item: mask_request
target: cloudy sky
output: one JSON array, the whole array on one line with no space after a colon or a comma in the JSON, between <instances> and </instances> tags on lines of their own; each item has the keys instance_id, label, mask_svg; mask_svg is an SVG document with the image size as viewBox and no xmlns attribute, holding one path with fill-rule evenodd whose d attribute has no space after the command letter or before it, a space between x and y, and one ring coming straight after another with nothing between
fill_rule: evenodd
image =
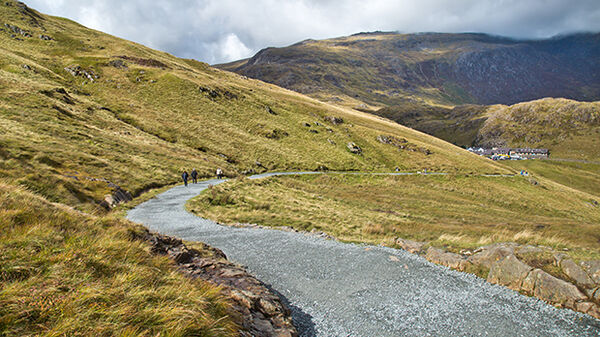
<instances>
[{"instance_id":1,"label":"cloudy sky","mask_svg":"<svg viewBox=\"0 0 600 337\"><path fill-rule=\"evenodd\" d=\"M362 31L439 32L480 32L522 38L540 38L578 31L600 31L600 0L152 0L24 0L28 5L42 12L70 18L86 26L172 53L178 57L193 58L212 64L226 62L248 57L265 47L274 46L285 46L309 38L319 39L348 35Z\"/></svg>"}]
</instances>

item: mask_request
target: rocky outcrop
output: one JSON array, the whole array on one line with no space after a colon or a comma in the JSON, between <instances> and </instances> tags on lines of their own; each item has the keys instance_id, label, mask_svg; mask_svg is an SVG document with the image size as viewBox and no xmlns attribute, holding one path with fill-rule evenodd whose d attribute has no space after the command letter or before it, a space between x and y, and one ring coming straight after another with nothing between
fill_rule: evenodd
<instances>
[{"instance_id":1,"label":"rocky outcrop","mask_svg":"<svg viewBox=\"0 0 600 337\"><path fill-rule=\"evenodd\" d=\"M562 259L559 265L562 270L570 279L574 281L574 283L583 288L593 288L595 285L595 283L585 271L571 259Z\"/></svg>"},{"instance_id":2,"label":"rocky outcrop","mask_svg":"<svg viewBox=\"0 0 600 337\"><path fill-rule=\"evenodd\" d=\"M333 116L328 116L324 117L324 120L331 123L335 125L343 124L344 122L344 120L342 118Z\"/></svg>"},{"instance_id":3,"label":"rocky outcrop","mask_svg":"<svg viewBox=\"0 0 600 337\"><path fill-rule=\"evenodd\" d=\"M26 30L24 30L20 28L17 26L5 23L4 26L11 31L16 34L18 34L22 36L27 38L32 37L32 33Z\"/></svg>"},{"instance_id":4,"label":"rocky outcrop","mask_svg":"<svg viewBox=\"0 0 600 337\"><path fill-rule=\"evenodd\" d=\"M293 326L290 312L278 296L271 291L267 286L248 273L245 269L226 260L226 256L222 251L205 245L203 251L189 248L179 239L152 233L146 230L140 234L134 234L135 238L145 240L151 244L151 253L159 255L167 255L176 263L179 270L190 277L200 279L221 286L225 294L231 299L234 315L238 320L241 327L240 336L249 337L293 337L298 336L297 329Z\"/></svg>"},{"instance_id":5,"label":"rocky outcrop","mask_svg":"<svg viewBox=\"0 0 600 337\"><path fill-rule=\"evenodd\" d=\"M533 268L517 259L512 253L498 261L493 262L490 269L487 279L488 282L503 285L514 290L521 290L524 281L533 269Z\"/></svg>"},{"instance_id":6,"label":"rocky outcrop","mask_svg":"<svg viewBox=\"0 0 600 337\"><path fill-rule=\"evenodd\" d=\"M347 145L348 150L352 153L355 154L362 154L362 150L358 145L353 142L349 142Z\"/></svg>"},{"instance_id":7,"label":"rocky outcrop","mask_svg":"<svg viewBox=\"0 0 600 337\"><path fill-rule=\"evenodd\" d=\"M600 284L600 261L585 261L581 263L581 265L596 284Z\"/></svg>"},{"instance_id":8,"label":"rocky outcrop","mask_svg":"<svg viewBox=\"0 0 600 337\"><path fill-rule=\"evenodd\" d=\"M92 82L93 82L99 78L100 77L91 70L85 69L80 66L68 66L70 67L65 67L64 70L74 77L82 77L86 78Z\"/></svg>"},{"instance_id":9,"label":"rocky outcrop","mask_svg":"<svg viewBox=\"0 0 600 337\"><path fill-rule=\"evenodd\" d=\"M477 275L485 278L488 282L504 286L530 296L533 296L555 306L567 308L588 314L600 319L600 261L585 261L578 264L563 252L556 252L548 247L539 247L514 243L497 243L471 250L462 250L460 254L449 252L439 248L431 247L424 249L429 243L419 242L397 238L394 242L401 248L412 253L423 255L428 261L461 271L475 271ZM560 272L556 272L556 267L560 268ZM550 270L551 274L543 269Z\"/></svg>"},{"instance_id":10,"label":"rocky outcrop","mask_svg":"<svg viewBox=\"0 0 600 337\"><path fill-rule=\"evenodd\" d=\"M399 138L394 136L388 135L378 135L377 140L381 143L391 145L395 147L400 150L406 150L414 152L420 152L428 155L432 153L430 150L424 147L420 147L414 144L410 143L404 138Z\"/></svg>"},{"instance_id":11,"label":"rocky outcrop","mask_svg":"<svg viewBox=\"0 0 600 337\"><path fill-rule=\"evenodd\" d=\"M112 194L106 195L104 199L101 203L101 206L109 210L121 203L127 202L133 200L133 198L130 192L125 190L118 186L116 186L113 190Z\"/></svg>"},{"instance_id":12,"label":"rocky outcrop","mask_svg":"<svg viewBox=\"0 0 600 337\"><path fill-rule=\"evenodd\" d=\"M395 239L396 246L397 245L402 249L414 254L418 254L422 253L424 248L427 243L425 242L420 242L408 240L400 238Z\"/></svg>"},{"instance_id":13,"label":"rocky outcrop","mask_svg":"<svg viewBox=\"0 0 600 337\"><path fill-rule=\"evenodd\" d=\"M458 254L449 252L439 249L433 247L429 247L426 253L425 257L428 261L461 271L463 271L466 269L468 262L464 257Z\"/></svg>"},{"instance_id":14,"label":"rocky outcrop","mask_svg":"<svg viewBox=\"0 0 600 337\"><path fill-rule=\"evenodd\" d=\"M475 251L474 255L470 256L467 260L474 265L481 266L489 270L495 262L496 262L514 254L514 249L516 245L512 244L492 244L492 245L481 248Z\"/></svg>"}]
</instances>

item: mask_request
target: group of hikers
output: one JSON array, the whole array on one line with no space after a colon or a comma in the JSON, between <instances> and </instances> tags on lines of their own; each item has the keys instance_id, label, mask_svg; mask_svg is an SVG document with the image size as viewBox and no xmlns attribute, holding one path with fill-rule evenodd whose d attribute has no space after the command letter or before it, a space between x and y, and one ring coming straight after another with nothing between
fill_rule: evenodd
<instances>
[{"instance_id":1,"label":"group of hikers","mask_svg":"<svg viewBox=\"0 0 600 337\"><path fill-rule=\"evenodd\" d=\"M198 179L198 173L196 169L194 169L196 168L192 169L191 173L188 174L187 170L184 169L182 176L181 176L185 186L187 186L189 178L191 177L193 183L197 185ZM216 173L216 175L218 179L222 179L224 175L222 170L221 168L217 168Z\"/></svg>"}]
</instances>

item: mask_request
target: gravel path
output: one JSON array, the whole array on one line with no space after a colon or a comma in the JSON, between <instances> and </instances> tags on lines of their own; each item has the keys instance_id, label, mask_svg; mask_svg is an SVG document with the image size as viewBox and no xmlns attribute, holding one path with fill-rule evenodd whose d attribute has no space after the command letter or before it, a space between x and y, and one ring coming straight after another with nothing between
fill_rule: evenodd
<instances>
[{"instance_id":1,"label":"gravel path","mask_svg":"<svg viewBox=\"0 0 600 337\"><path fill-rule=\"evenodd\" d=\"M224 251L230 260L247 266L249 271L282 295L292 309L294 321L303 336L561 336L600 336L600 321L572 311L557 309L536 299L523 296L506 288L493 285L471 275L450 270L430 263L420 257L398 250L382 247L340 243L303 234L274 230L225 227L190 214L184 208L186 201L197 195L211 184L215 185L225 180L210 180L186 187L179 186L167 191L129 211L128 219L144 224L151 230L188 240L205 242ZM266 174L253 177L261 178L274 174Z\"/></svg>"}]
</instances>

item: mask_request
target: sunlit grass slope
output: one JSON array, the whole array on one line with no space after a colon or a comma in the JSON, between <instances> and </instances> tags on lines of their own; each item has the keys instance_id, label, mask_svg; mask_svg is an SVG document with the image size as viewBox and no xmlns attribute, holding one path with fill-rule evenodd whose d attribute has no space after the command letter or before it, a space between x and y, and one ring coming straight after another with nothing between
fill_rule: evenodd
<instances>
[{"instance_id":1,"label":"sunlit grass slope","mask_svg":"<svg viewBox=\"0 0 600 337\"><path fill-rule=\"evenodd\" d=\"M460 176L396 176L334 175L278 177L260 180L238 180L214 187L191 201L187 207L197 214L226 223L254 223L271 226L291 226L300 230L317 230L326 232L342 240L392 244L395 237L432 242L437 245L448 245L453 248L470 248L495 242L516 241L526 243L585 249L598 253L600 246L598 227L600 220L600 208L595 202L599 197L570 189L546 179L517 176L510 177Z\"/></svg>"},{"instance_id":2,"label":"sunlit grass slope","mask_svg":"<svg viewBox=\"0 0 600 337\"><path fill-rule=\"evenodd\" d=\"M573 162L544 160L529 160L525 161L510 161L503 163L517 170L525 170L529 172L555 181L563 185L600 197L600 163Z\"/></svg>"},{"instance_id":3,"label":"sunlit grass slope","mask_svg":"<svg viewBox=\"0 0 600 337\"><path fill-rule=\"evenodd\" d=\"M146 243L134 240L132 234L139 229L124 220L89 216L62 206L55 205L22 189L0 182L0 336L159 336L235 336L235 326L228 312L228 303L217 287L200 281L194 281L177 272L168 258L152 256Z\"/></svg>"},{"instance_id":4,"label":"sunlit grass slope","mask_svg":"<svg viewBox=\"0 0 600 337\"><path fill-rule=\"evenodd\" d=\"M368 170L387 171L397 167L414 170L426 167L432 170L446 171L503 172L504 168L469 154L440 140L369 115L331 106L277 87L212 68L201 62L182 59L89 29L65 19L46 16L8 0L0 5L0 22L9 24L0 33L0 176L8 177L53 201L88 209L109 191L106 183L85 178L104 178L136 194L148 188L176 182L182 168L196 168L204 175L212 174L217 167L222 167L227 174L234 175L247 170L312 170L325 167L337 170ZM407 151L376 141L381 134L403 138L416 147L429 149L431 154ZM362 148L362 155L352 154L346 147L352 141ZM345 123L335 125L324 120L326 116L341 117Z\"/></svg>"}]
</instances>

